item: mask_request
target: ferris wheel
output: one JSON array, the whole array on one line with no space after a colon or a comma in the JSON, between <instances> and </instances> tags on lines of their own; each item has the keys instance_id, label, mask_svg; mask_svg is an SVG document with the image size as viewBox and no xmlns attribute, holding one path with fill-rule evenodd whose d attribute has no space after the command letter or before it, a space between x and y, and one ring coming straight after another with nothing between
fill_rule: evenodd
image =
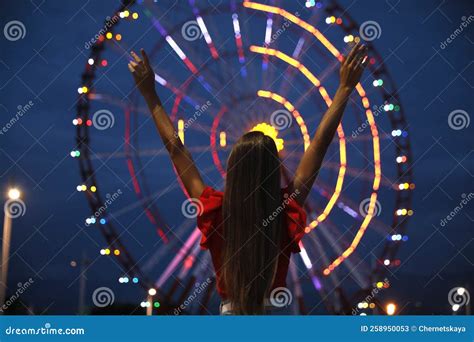
<instances>
[{"instance_id":1,"label":"ferris wheel","mask_svg":"<svg viewBox=\"0 0 474 342\"><path fill-rule=\"evenodd\" d=\"M308 224L299 255L293 256L287 283L293 297L291 308L295 314L339 313L348 314L357 303L361 312L378 311L377 300L365 304L363 299L373 286L388 291L387 269L398 266L397 251L408 238L406 231L408 219L413 213L411 206L413 184L408 126L396 87L373 41L381 36L380 24L369 20L359 26L336 1L225 1L216 6L210 2L203 5L192 0L185 2L123 1L122 6L106 19L104 26L89 44L89 51L81 81L76 114L73 123L76 127L76 145L70 155L78 160L82 180L76 190L84 192L92 212L86 219L86 223L104 234L106 244L100 252L104 256L116 258L122 267L122 274L111 274L111 281L132 282L150 292L141 305L168 314L191 296L196 297L179 314L214 314L218 302L210 256L199 248L200 234L196 227L196 211L173 170L143 101L124 75L129 50L143 47L147 50L156 74L157 90L184 143L189 147L206 183L218 189L223 187L227 157L234 142L247 131L259 130L275 139L284 166L284 182L288 182L328 106L337 86L340 61L353 42L364 40L370 49L368 69L353 95L307 202ZM129 231L137 224L149 237L150 245L138 247ZM113 204L119 190L128 193L126 205L118 208ZM136 219L126 223L124 218L133 212Z\"/></svg>"}]
</instances>

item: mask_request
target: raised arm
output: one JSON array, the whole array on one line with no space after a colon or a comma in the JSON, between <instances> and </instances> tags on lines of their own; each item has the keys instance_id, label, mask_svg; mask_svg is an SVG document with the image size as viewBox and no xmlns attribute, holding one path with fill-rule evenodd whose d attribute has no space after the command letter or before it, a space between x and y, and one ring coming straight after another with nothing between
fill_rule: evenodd
<instances>
[{"instance_id":1,"label":"raised arm","mask_svg":"<svg viewBox=\"0 0 474 342\"><path fill-rule=\"evenodd\" d=\"M136 85L145 99L153 118L154 122L180 178L190 197L194 198L198 198L204 189L204 184L200 174L189 152L179 138L177 133L174 128L172 123L164 109L155 89L155 75L144 50L141 49L142 58L132 51L131 54L134 60L129 63L128 67L134 78Z\"/></svg>"},{"instance_id":2,"label":"raised arm","mask_svg":"<svg viewBox=\"0 0 474 342\"><path fill-rule=\"evenodd\" d=\"M342 118L343 113L350 95L358 83L360 79L367 61L367 50L365 46L357 44L343 61L340 71L340 85L334 97L331 105L324 115L308 148L305 152L297 168L293 182L294 191L298 190L298 195L295 199L302 205L303 205L312 187L321 167L324 157L333 138L337 128Z\"/></svg>"}]
</instances>

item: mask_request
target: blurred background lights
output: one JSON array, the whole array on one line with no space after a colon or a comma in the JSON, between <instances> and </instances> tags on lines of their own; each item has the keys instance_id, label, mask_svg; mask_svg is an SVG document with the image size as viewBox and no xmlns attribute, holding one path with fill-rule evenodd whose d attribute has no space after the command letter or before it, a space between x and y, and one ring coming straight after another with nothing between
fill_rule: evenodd
<instances>
[{"instance_id":1,"label":"blurred background lights","mask_svg":"<svg viewBox=\"0 0 474 342\"><path fill-rule=\"evenodd\" d=\"M346 36L345 36L343 40L344 40L345 43L353 42L354 40L354 36L352 35L348 35Z\"/></svg>"},{"instance_id":2,"label":"blurred background lights","mask_svg":"<svg viewBox=\"0 0 474 342\"><path fill-rule=\"evenodd\" d=\"M383 81L382 79L378 79L373 81L373 86L375 87L379 87L383 85Z\"/></svg>"},{"instance_id":3,"label":"blurred background lights","mask_svg":"<svg viewBox=\"0 0 474 342\"><path fill-rule=\"evenodd\" d=\"M388 303L386 306L386 311L387 315L394 315L396 311L396 305L393 303Z\"/></svg>"},{"instance_id":4,"label":"blurred background lights","mask_svg":"<svg viewBox=\"0 0 474 342\"><path fill-rule=\"evenodd\" d=\"M20 198L21 194L21 192L16 188L10 188L8 192L8 198L12 200L16 200Z\"/></svg>"}]
</instances>

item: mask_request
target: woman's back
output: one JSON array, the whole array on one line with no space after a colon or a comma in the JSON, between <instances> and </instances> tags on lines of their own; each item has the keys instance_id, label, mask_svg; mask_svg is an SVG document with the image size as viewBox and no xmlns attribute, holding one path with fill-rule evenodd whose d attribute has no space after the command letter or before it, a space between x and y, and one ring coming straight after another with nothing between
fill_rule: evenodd
<instances>
[{"instance_id":1,"label":"woman's back","mask_svg":"<svg viewBox=\"0 0 474 342\"><path fill-rule=\"evenodd\" d=\"M222 207L224 198L224 193L216 190L208 186L199 199L202 205L203 210L200 216L198 216L198 228L202 231L201 247L210 251L215 271L216 272L217 290L221 298L225 301L233 302L226 287L222 272L225 261L224 257L224 253L226 241L224 235L224 227ZM287 276L291 253L296 253L300 251L299 242L304 235L304 231L306 222L306 214L299 204L295 201L293 196L289 193L287 188L281 190L283 199L279 212L283 219L281 229L281 240L278 246L278 252L276 258L276 269L273 277L265 297L268 297L269 291L279 287L286 287L286 276ZM252 248L251 243L247 246L242 246L240 253L236 254L236 262L242 262L241 266L244 270L247 265L238 259L241 255L246 254L253 258L260 258ZM254 283L263 281L257 274L250 275L253 280L249 282L248 287ZM262 234L265 234L265 230L268 225L268 221L273 220L271 215L261 225ZM234 307L232 312L237 312ZM268 240L269 244L273 242Z\"/></svg>"}]
</instances>

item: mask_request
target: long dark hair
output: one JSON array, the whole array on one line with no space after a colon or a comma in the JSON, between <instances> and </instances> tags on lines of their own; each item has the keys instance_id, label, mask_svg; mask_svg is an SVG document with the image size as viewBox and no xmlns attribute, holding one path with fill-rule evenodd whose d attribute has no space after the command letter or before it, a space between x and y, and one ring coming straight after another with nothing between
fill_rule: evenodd
<instances>
[{"instance_id":1,"label":"long dark hair","mask_svg":"<svg viewBox=\"0 0 474 342\"><path fill-rule=\"evenodd\" d=\"M282 202L280 161L274 140L260 132L249 132L242 136L234 146L227 162L227 175L224 195L223 212L225 246L223 253L222 275L228 298L232 304L232 311L236 314L262 314L264 310L264 300L271 289L275 275L281 246L282 230L282 222L278 209Z\"/></svg>"}]
</instances>

